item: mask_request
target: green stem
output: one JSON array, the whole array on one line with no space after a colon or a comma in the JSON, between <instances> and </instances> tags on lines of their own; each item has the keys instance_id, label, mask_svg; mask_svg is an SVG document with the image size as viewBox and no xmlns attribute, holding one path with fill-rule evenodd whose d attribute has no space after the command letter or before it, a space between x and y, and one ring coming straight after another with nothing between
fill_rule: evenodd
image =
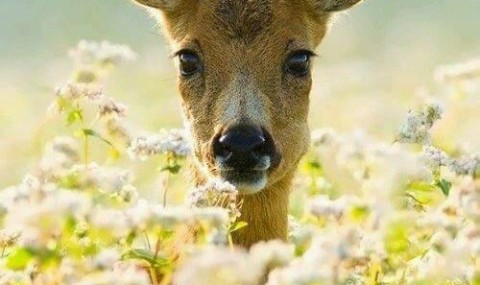
<instances>
[{"instance_id":1,"label":"green stem","mask_svg":"<svg viewBox=\"0 0 480 285\"><path fill-rule=\"evenodd\" d=\"M84 163L87 167L88 164L89 158L88 154L89 152L89 140L88 135L84 134L83 133L84 137L84 150L83 148L84 154Z\"/></svg>"}]
</instances>

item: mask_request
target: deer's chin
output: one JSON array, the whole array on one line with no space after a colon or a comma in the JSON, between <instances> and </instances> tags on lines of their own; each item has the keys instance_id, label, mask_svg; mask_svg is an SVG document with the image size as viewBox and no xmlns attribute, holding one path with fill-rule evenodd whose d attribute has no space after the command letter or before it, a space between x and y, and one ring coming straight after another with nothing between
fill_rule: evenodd
<instances>
[{"instance_id":1,"label":"deer's chin","mask_svg":"<svg viewBox=\"0 0 480 285\"><path fill-rule=\"evenodd\" d=\"M261 191L266 187L268 180L267 171L251 170L227 170L220 172L220 176L226 181L230 183L237 188L240 194L249 195L257 193Z\"/></svg>"}]
</instances>

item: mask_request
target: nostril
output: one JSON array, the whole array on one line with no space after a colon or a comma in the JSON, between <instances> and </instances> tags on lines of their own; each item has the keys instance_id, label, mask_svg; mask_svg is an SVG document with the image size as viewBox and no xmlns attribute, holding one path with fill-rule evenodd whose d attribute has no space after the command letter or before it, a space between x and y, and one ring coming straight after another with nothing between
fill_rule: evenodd
<instances>
[{"instance_id":1,"label":"nostril","mask_svg":"<svg viewBox=\"0 0 480 285\"><path fill-rule=\"evenodd\" d=\"M262 137L262 139L258 144L253 147L252 152L253 152L258 155L260 155L265 154L266 146L266 139Z\"/></svg>"},{"instance_id":2,"label":"nostril","mask_svg":"<svg viewBox=\"0 0 480 285\"><path fill-rule=\"evenodd\" d=\"M227 157L231 155L234 151L231 147L231 145L225 143L221 140L219 140L220 149L218 155L223 157Z\"/></svg>"},{"instance_id":3,"label":"nostril","mask_svg":"<svg viewBox=\"0 0 480 285\"><path fill-rule=\"evenodd\" d=\"M213 155L216 157L221 157L226 158L230 156L232 152L231 151L227 145L224 142L225 139L224 136L218 135L213 141Z\"/></svg>"}]
</instances>

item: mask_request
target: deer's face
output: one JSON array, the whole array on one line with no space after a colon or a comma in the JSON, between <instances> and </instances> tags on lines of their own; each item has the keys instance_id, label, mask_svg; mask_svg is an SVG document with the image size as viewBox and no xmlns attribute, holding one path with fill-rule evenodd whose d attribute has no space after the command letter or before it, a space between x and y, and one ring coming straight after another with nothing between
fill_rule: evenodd
<instances>
[{"instance_id":1,"label":"deer's face","mask_svg":"<svg viewBox=\"0 0 480 285\"><path fill-rule=\"evenodd\" d=\"M163 22L174 49L179 72L178 81L185 118L193 138L196 161L206 174L223 178L236 186L244 194L255 193L276 182L295 170L298 163L309 147L309 131L307 122L311 84L311 69L314 51L324 36L331 12L351 6L360 0L162 0L141 0L143 4L160 9Z\"/></svg>"}]
</instances>

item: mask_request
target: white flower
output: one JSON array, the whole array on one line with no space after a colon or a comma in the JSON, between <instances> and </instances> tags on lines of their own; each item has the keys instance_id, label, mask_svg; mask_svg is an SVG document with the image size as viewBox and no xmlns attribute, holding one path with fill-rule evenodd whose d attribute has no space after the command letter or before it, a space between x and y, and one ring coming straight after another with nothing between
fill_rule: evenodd
<instances>
[{"instance_id":1,"label":"white flower","mask_svg":"<svg viewBox=\"0 0 480 285\"><path fill-rule=\"evenodd\" d=\"M437 168L443 166L447 166L451 161L449 157L446 153L441 150L430 145L426 145L428 146L423 146L423 150L422 157L429 166L432 167Z\"/></svg>"},{"instance_id":2,"label":"white flower","mask_svg":"<svg viewBox=\"0 0 480 285\"><path fill-rule=\"evenodd\" d=\"M99 43L91 41L82 40L78 44L76 48L69 51L69 55L74 59L75 64L82 66L83 65L101 65L112 64L116 65L124 61L130 61L135 59L136 57L135 53L126 45L120 45L112 44L106 41L101 42Z\"/></svg>"},{"instance_id":3,"label":"white flower","mask_svg":"<svg viewBox=\"0 0 480 285\"><path fill-rule=\"evenodd\" d=\"M134 229L135 225L128 217L125 212L120 210L105 208L98 206L90 211L88 219L89 223L94 227L108 231L115 236L120 238L126 236Z\"/></svg>"},{"instance_id":4,"label":"white flower","mask_svg":"<svg viewBox=\"0 0 480 285\"><path fill-rule=\"evenodd\" d=\"M431 240L439 246L440 251L434 250L429 250L424 254L417 257L408 263L411 271L407 275L412 275L416 277L416 280L420 280L424 279L437 283L447 280L468 280L472 277L470 273L471 264L470 261L475 255L475 240L465 236L461 231L455 239L451 238L448 234L444 237L435 237Z\"/></svg>"},{"instance_id":5,"label":"white flower","mask_svg":"<svg viewBox=\"0 0 480 285\"><path fill-rule=\"evenodd\" d=\"M135 201L139 196L135 187L131 184L133 180L131 171L126 169L102 167L95 163L91 163L87 165L83 164L75 164L68 170L68 174L77 177L78 183L84 187L88 187L93 186L98 187L101 192L116 195L126 202Z\"/></svg>"},{"instance_id":6,"label":"white flower","mask_svg":"<svg viewBox=\"0 0 480 285\"><path fill-rule=\"evenodd\" d=\"M333 280L332 271L328 268L329 262L319 263L308 261L302 257L302 258L294 260L288 267L274 269L269 275L267 285L301 285L322 284L334 285L332 281Z\"/></svg>"},{"instance_id":7,"label":"white flower","mask_svg":"<svg viewBox=\"0 0 480 285\"><path fill-rule=\"evenodd\" d=\"M133 186L129 184L125 185L116 193L124 202L132 202L137 200L139 196L139 194L136 188L136 187Z\"/></svg>"},{"instance_id":8,"label":"white flower","mask_svg":"<svg viewBox=\"0 0 480 285\"><path fill-rule=\"evenodd\" d=\"M165 228L172 228L177 226L199 224L208 225L215 229L223 230L227 228L229 221L228 210L218 207L195 208L191 209L183 206L167 207L163 207L157 204L149 204L145 199L140 199L132 206L125 211L125 216L130 227L140 228L142 229L148 226L160 225Z\"/></svg>"},{"instance_id":9,"label":"white flower","mask_svg":"<svg viewBox=\"0 0 480 285\"><path fill-rule=\"evenodd\" d=\"M207 244L211 245L220 246L226 246L228 243L228 230L224 229L213 228L206 233L206 240Z\"/></svg>"},{"instance_id":10,"label":"white flower","mask_svg":"<svg viewBox=\"0 0 480 285\"><path fill-rule=\"evenodd\" d=\"M15 271L5 270L0 267L0 285L24 284L31 284L29 275L27 273L19 271Z\"/></svg>"},{"instance_id":11,"label":"white flower","mask_svg":"<svg viewBox=\"0 0 480 285\"><path fill-rule=\"evenodd\" d=\"M99 112L101 116L111 115L115 115L118 117L125 117L126 115L127 110L127 106L121 103L115 101L112 97L102 96L98 101L97 103L99 108Z\"/></svg>"},{"instance_id":12,"label":"white flower","mask_svg":"<svg viewBox=\"0 0 480 285\"><path fill-rule=\"evenodd\" d=\"M293 243L296 247L301 248L306 248L310 243L315 233L315 230L313 226L309 225L297 225L299 226L291 227L289 230L289 241ZM290 218L289 221L290 223Z\"/></svg>"},{"instance_id":13,"label":"white flower","mask_svg":"<svg viewBox=\"0 0 480 285\"><path fill-rule=\"evenodd\" d=\"M96 86L89 84L73 82L70 82L65 85L56 88L56 92L57 96L68 100L72 100L84 98L88 98L90 100L97 100L104 96L102 90Z\"/></svg>"},{"instance_id":14,"label":"white flower","mask_svg":"<svg viewBox=\"0 0 480 285\"><path fill-rule=\"evenodd\" d=\"M151 285L150 279L147 272L144 268L139 268L137 264L133 263L124 262L122 263L117 263L114 268L113 274L116 276L116 280L111 285Z\"/></svg>"},{"instance_id":15,"label":"white flower","mask_svg":"<svg viewBox=\"0 0 480 285\"><path fill-rule=\"evenodd\" d=\"M159 134L138 136L132 140L131 145L128 149L128 152L131 158L137 158L144 160L153 155L168 153L172 153L180 157L187 156L191 153L191 147L189 139L186 137L186 133L182 130L177 129L173 129L168 132L164 130Z\"/></svg>"},{"instance_id":16,"label":"white flower","mask_svg":"<svg viewBox=\"0 0 480 285\"><path fill-rule=\"evenodd\" d=\"M396 141L404 143L417 143L430 144L430 136L429 131L437 120L441 119L443 111L439 104L433 103L426 105L423 111L417 112L409 111L405 122L403 126L402 126L398 135Z\"/></svg>"},{"instance_id":17,"label":"white flower","mask_svg":"<svg viewBox=\"0 0 480 285\"><path fill-rule=\"evenodd\" d=\"M284 266L288 264L294 257L294 245L284 243L277 240L272 241L256 243L250 250L250 255L253 260L259 264L264 268L270 270L274 268Z\"/></svg>"},{"instance_id":18,"label":"white flower","mask_svg":"<svg viewBox=\"0 0 480 285\"><path fill-rule=\"evenodd\" d=\"M121 257L121 256L117 250L110 248L106 249L104 249L94 257L93 262L94 267L101 269L108 268L113 268L114 264L119 261L120 261Z\"/></svg>"},{"instance_id":19,"label":"white flower","mask_svg":"<svg viewBox=\"0 0 480 285\"><path fill-rule=\"evenodd\" d=\"M138 267L134 264L127 264L125 265L120 265L115 267L113 271L106 271L95 273L85 276L79 281L74 284L81 285L150 285L151 283L147 271L143 269Z\"/></svg>"},{"instance_id":20,"label":"white flower","mask_svg":"<svg viewBox=\"0 0 480 285\"><path fill-rule=\"evenodd\" d=\"M387 215L395 214L395 208L393 208L393 198L404 194L404 190L408 182L413 181L431 181L432 177L431 170L422 161L419 156L407 150L403 145L396 144L394 145L385 145L377 148L367 153L366 160L366 167L368 171L369 178L362 184L362 189L368 197L368 205L384 220Z\"/></svg>"},{"instance_id":21,"label":"white flower","mask_svg":"<svg viewBox=\"0 0 480 285\"><path fill-rule=\"evenodd\" d=\"M37 197L44 194L44 187L40 181L37 177L31 175L27 175L19 185L9 187L0 191L0 204L2 208L2 214L6 214L10 208L13 208L17 202L32 199L32 197Z\"/></svg>"},{"instance_id":22,"label":"white flower","mask_svg":"<svg viewBox=\"0 0 480 285\"><path fill-rule=\"evenodd\" d=\"M480 223L480 185L477 181L477 183L471 179L467 179L464 183L460 189L455 189L459 192L458 195L459 207L464 212L465 216L471 219L475 222Z\"/></svg>"},{"instance_id":23,"label":"white flower","mask_svg":"<svg viewBox=\"0 0 480 285\"><path fill-rule=\"evenodd\" d=\"M18 239L20 237L21 233L17 231L14 232L6 230L0 230L0 249L14 245Z\"/></svg>"},{"instance_id":24,"label":"white flower","mask_svg":"<svg viewBox=\"0 0 480 285\"><path fill-rule=\"evenodd\" d=\"M223 228L227 226L229 222L229 214L228 210L220 207L208 207L204 208L197 208L193 209L193 218L199 222L205 222L209 223L212 227L217 228Z\"/></svg>"},{"instance_id":25,"label":"white flower","mask_svg":"<svg viewBox=\"0 0 480 285\"><path fill-rule=\"evenodd\" d=\"M91 206L91 202L86 194L67 190L56 189L51 191L45 192L40 196L35 196L31 197L27 200L20 200L13 203L5 217L5 228L9 231L22 233L19 240L20 245L36 248L40 248L44 246L51 240L59 236L68 218L72 217L78 219L82 219L90 210Z\"/></svg>"},{"instance_id":26,"label":"white flower","mask_svg":"<svg viewBox=\"0 0 480 285\"><path fill-rule=\"evenodd\" d=\"M240 250L232 251L227 248L217 247L209 247L197 252L183 263L174 275L173 284L178 285L223 285L227 284L246 285L254 285L258 284L263 272L262 268L258 266L252 266L252 259L249 258L248 254Z\"/></svg>"},{"instance_id":27,"label":"white flower","mask_svg":"<svg viewBox=\"0 0 480 285\"><path fill-rule=\"evenodd\" d=\"M444 230L452 234L456 234L463 225L463 219L456 216L448 214L448 207L444 208L440 207L428 213L417 218L416 224L421 227L427 228L440 229Z\"/></svg>"},{"instance_id":28,"label":"white flower","mask_svg":"<svg viewBox=\"0 0 480 285\"><path fill-rule=\"evenodd\" d=\"M216 179L211 179L205 184L195 188L190 192L189 197L189 204L197 207L201 207L218 206L223 204L222 199L226 199L227 202L234 202L238 193L238 192L234 186L228 182L222 180Z\"/></svg>"},{"instance_id":29,"label":"white flower","mask_svg":"<svg viewBox=\"0 0 480 285\"><path fill-rule=\"evenodd\" d=\"M121 191L124 187L129 186L132 180L130 171L125 170L113 169L97 168L93 174L92 178L96 179L96 184L103 190L111 193Z\"/></svg>"},{"instance_id":30,"label":"white flower","mask_svg":"<svg viewBox=\"0 0 480 285\"><path fill-rule=\"evenodd\" d=\"M195 188L190 192L187 200L189 205L195 207L203 208L214 207L222 207L228 210L229 215L231 220L233 221L240 216L240 210L237 199L238 192L235 187L231 184L225 181L217 179L210 179L207 183L201 186Z\"/></svg>"},{"instance_id":31,"label":"white flower","mask_svg":"<svg viewBox=\"0 0 480 285\"><path fill-rule=\"evenodd\" d=\"M154 206L150 204L144 199L140 199L133 204L128 208L126 210L126 215L131 224L140 229L144 229L150 224L153 217L154 211Z\"/></svg>"},{"instance_id":32,"label":"white flower","mask_svg":"<svg viewBox=\"0 0 480 285\"><path fill-rule=\"evenodd\" d=\"M40 162L40 168L44 176L51 177L57 177L61 176L71 167L80 160L79 149L78 143L73 138L69 137L56 137L50 142L46 146L42 158Z\"/></svg>"},{"instance_id":33,"label":"white flower","mask_svg":"<svg viewBox=\"0 0 480 285\"><path fill-rule=\"evenodd\" d=\"M121 118L125 117L127 110L127 106L123 104L118 102L112 97L106 96L100 88L96 85L83 83L74 82L70 82L63 87L57 87L56 92L58 97L68 101L75 100L84 99L88 99L90 103L92 103L98 107L99 112L100 116L114 115L114 117ZM63 106L61 101L57 107L62 111Z\"/></svg>"},{"instance_id":34,"label":"white flower","mask_svg":"<svg viewBox=\"0 0 480 285\"><path fill-rule=\"evenodd\" d=\"M122 119L117 116L109 116L104 118L103 123L103 127L106 133L110 136L115 138L117 142L121 142L125 144L126 146L129 142L130 144L131 136L131 131L128 124L125 123Z\"/></svg>"},{"instance_id":35,"label":"white flower","mask_svg":"<svg viewBox=\"0 0 480 285\"><path fill-rule=\"evenodd\" d=\"M330 229L320 232L313 240L311 245L303 256L294 260L286 267L274 270L270 273L267 284L270 285L298 285L325 284L334 285L341 280L345 280L348 276L340 276L341 269L340 264L341 261L346 261L351 258L363 257L356 252L357 242L360 237L359 230L346 228L339 231Z\"/></svg>"},{"instance_id":36,"label":"white flower","mask_svg":"<svg viewBox=\"0 0 480 285\"><path fill-rule=\"evenodd\" d=\"M480 78L480 59L474 59L464 63L448 66L444 66L438 67L435 71L435 80L442 82L446 82L446 83L458 81L469 80Z\"/></svg>"},{"instance_id":37,"label":"white flower","mask_svg":"<svg viewBox=\"0 0 480 285\"><path fill-rule=\"evenodd\" d=\"M470 156L472 157L467 157L459 159L454 159L450 161L449 165L448 165L451 170L458 175L469 175L473 176L474 175L479 171L480 171L480 156Z\"/></svg>"},{"instance_id":38,"label":"white flower","mask_svg":"<svg viewBox=\"0 0 480 285\"><path fill-rule=\"evenodd\" d=\"M62 276L62 281L60 281L64 284L71 284L77 281L78 281L80 275L83 275L79 269L83 264L79 262L72 259L71 257L65 256L61 261L58 267L58 271L60 276ZM88 267L90 267L90 264L88 264Z\"/></svg>"},{"instance_id":39,"label":"white flower","mask_svg":"<svg viewBox=\"0 0 480 285\"><path fill-rule=\"evenodd\" d=\"M340 219L346 211L348 206L352 203L352 197L347 196L343 196L336 200L332 200L326 195L320 195L313 198L310 202L310 211L313 215L321 217L332 217L336 219Z\"/></svg>"},{"instance_id":40,"label":"white flower","mask_svg":"<svg viewBox=\"0 0 480 285\"><path fill-rule=\"evenodd\" d=\"M165 208L157 206L153 208L153 223L161 225L167 228L171 228L180 225L192 225L194 222L194 218L191 212L187 208L178 206L176 207L169 207Z\"/></svg>"},{"instance_id":41,"label":"white flower","mask_svg":"<svg viewBox=\"0 0 480 285\"><path fill-rule=\"evenodd\" d=\"M332 143L332 142L337 140L337 134L331 129L317 129L312 132L311 137L312 145L314 146L318 146Z\"/></svg>"}]
</instances>

